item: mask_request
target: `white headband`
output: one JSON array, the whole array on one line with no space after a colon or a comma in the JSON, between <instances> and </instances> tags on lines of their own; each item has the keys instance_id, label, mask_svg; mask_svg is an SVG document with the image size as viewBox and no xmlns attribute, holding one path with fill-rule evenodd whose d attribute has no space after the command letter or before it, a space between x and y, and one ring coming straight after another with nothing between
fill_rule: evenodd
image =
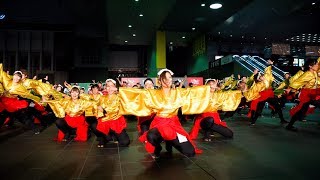
<instances>
[{"instance_id":1,"label":"white headband","mask_svg":"<svg viewBox=\"0 0 320 180\"><path fill-rule=\"evenodd\" d=\"M12 74L20 73L22 75L24 74L20 71L16 71Z\"/></svg>"},{"instance_id":2,"label":"white headband","mask_svg":"<svg viewBox=\"0 0 320 180\"><path fill-rule=\"evenodd\" d=\"M80 90L80 86L74 86L76 85L72 86L72 88L70 89L77 88L79 90Z\"/></svg>"},{"instance_id":3,"label":"white headband","mask_svg":"<svg viewBox=\"0 0 320 180\"><path fill-rule=\"evenodd\" d=\"M243 80L238 80L236 85L238 86L242 81Z\"/></svg>"},{"instance_id":4,"label":"white headband","mask_svg":"<svg viewBox=\"0 0 320 180\"><path fill-rule=\"evenodd\" d=\"M257 78L258 81L259 79L262 75L263 74L259 72Z\"/></svg>"},{"instance_id":5,"label":"white headband","mask_svg":"<svg viewBox=\"0 0 320 180\"><path fill-rule=\"evenodd\" d=\"M206 84L210 81L214 81L216 79L212 79L210 78L205 80L205 84Z\"/></svg>"},{"instance_id":6,"label":"white headband","mask_svg":"<svg viewBox=\"0 0 320 180\"><path fill-rule=\"evenodd\" d=\"M157 74L159 77L164 71L168 71L172 77L173 73L174 74L172 71L166 68L165 69L161 69Z\"/></svg>"},{"instance_id":7,"label":"white headband","mask_svg":"<svg viewBox=\"0 0 320 180\"><path fill-rule=\"evenodd\" d=\"M108 83L106 82L111 82L115 85L116 85L116 81L112 79L108 79L104 82Z\"/></svg>"}]
</instances>

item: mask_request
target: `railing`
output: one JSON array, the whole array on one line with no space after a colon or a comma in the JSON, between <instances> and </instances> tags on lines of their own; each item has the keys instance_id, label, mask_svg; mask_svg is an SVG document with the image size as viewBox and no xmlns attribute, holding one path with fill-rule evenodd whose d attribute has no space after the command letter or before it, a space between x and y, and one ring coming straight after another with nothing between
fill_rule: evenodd
<instances>
[{"instance_id":1,"label":"railing","mask_svg":"<svg viewBox=\"0 0 320 180\"><path fill-rule=\"evenodd\" d=\"M261 63L254 60L253 59L251 56L244 56L234 55L233 57L236 62L237 62L248 70L253 73L254 70L257 69L262 72L264 71L264 70L267 66ZM274 80L278 85L283 80L281 76L273 71L273 75L275 76L275 80Z\"/></svg>"},{"instance_id":2,"label":"railing","mask_svg":"<svg viewBox=\"0 0 320 180\"><path fill-rule=\"evenodd\" d=\"M281 79L283 79L285 72L277 67L274 66L273 70L283 78ZM267 64L267 61L264 59L258 56L251 56L258 61L263 63L266 64Z\"/></svg>"},{"instance_id":3,"label":"railing","mask_svg":"<svg viewBox=\"0 0 320 180\"><path fill-rule=\"evenodd\" d=\"M280 72L281 70L275 66L273 66L272 71L272 73L277 81L282 82L284 79L284 73ZM248 56L252 61L252 62L256 63L264 69L268 66L268 64L262 63L258 60L250 56ZM265 62L267 61L262 61Z\"/></svg>"},{"instance_id":4,"label":"railing","mask_svg":"<svg viewBox=\"0 0 320 180\"><path fill-rule=\"evenodd\" d=\"M249 71L253 73L253 71L257 68L251 65L244 59L238 55L234 55L233 58L236 62Z\"/></svg>"}]
</instances>

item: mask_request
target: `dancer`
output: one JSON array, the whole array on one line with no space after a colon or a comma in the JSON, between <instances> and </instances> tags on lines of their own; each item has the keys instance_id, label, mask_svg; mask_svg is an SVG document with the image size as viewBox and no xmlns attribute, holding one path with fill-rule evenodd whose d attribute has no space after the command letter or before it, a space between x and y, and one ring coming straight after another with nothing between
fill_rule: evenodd
<instances>
[{"instance_id":1,"label":"dancer","mask_svg":"<svg viewBox=\"0 0 320 180\"><path fill-rule=\"evenodd\" d=\"M210 86L211 100L210 104L205 112L201 114L196 116L193 127L190 133L190 139L196 139L199 131L201 128L204 132L204 136L203 141L211 141L210 136L212 132L216 132L227 138L233 138L233 132L227 127L226 122L221 120L219 115L218 110L229 111L234 111L238 106L241 100L241 95L242 97L241 91L233 91L231 90L223 92L215 92L216 90L218 81L214 79L210 79L205 83Z\"/></svg>"},{"instance_id":2,"label":"dancer","mask_svg":"<svg viewBox=\"0 0 320 180\"><path fill-rule=\"evenodd\" d=\"M109 141L112 136L114 136L118 142L119 146L125 147L130 144L130 140L128 135L125 129L127 125L125 118L119 112L120 106L120 102L118 94L117 95L116 81L112 79L107 79L106 82L107 91L107 95L100 98L98 106L99 110L98 118L99 117L97 124L92 126L94 132L99 139L99 143L96 147L104 147L107 142Z\"/></svg>"}]
</instances>

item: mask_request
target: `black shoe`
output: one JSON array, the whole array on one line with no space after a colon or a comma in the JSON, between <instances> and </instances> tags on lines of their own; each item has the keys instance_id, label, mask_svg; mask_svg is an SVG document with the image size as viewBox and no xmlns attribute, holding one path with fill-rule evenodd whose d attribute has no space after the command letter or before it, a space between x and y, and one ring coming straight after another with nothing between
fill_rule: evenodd
<instances>
[{"instance_id":1,"label":"black shoe","mask_svg":"<svg viewBox=\"0 0 320 180\"><path fill-rule=\"evenodd\" d=\"M297 132L298 130L296 127L292 126L286 126L286 129L290 131Z\"/></svg>"},{"instance_id":2,"label":"black shoe","mask_svg":"<svg viewBox=\"0 0 320 180\"><path fill-rule=\"evenodd\" d=\"M249 127L250 126L252 127L255 126L255 123L250 123Z\"/></svg>"},{"instance_id":3,"label":"black shoe","mask_svg":"<svg viewBox=\"0 0 320 180\"><path fill-rule=\"evenodd\" d=\"M289 122L285 120L281 120L280 122L281 124L285 124L289 123Z\"/></svg>"}]
</instances>

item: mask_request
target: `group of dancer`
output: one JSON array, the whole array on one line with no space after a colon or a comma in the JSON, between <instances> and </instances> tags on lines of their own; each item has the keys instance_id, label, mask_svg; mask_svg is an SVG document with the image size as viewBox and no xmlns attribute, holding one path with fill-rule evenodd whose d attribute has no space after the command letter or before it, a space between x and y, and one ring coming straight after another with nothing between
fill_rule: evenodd
<instances>
[{"instance_id":1,"label":"group of dancer","mask_svg":"<svg viewBox=\"0 0 320 180\"><path fill-rule=\"evenodd\" d=\"M165 149L172 154L172 146L183 154L190 157L202 152L196 145L194 141L202 129L204 141L211 141L212 132L216 132L227 138L233 138L233 132L220 117L221 112L225 112L223 118L232 117L238 109L249 107L250 126L254 126L264 107L266 101L279 116L281 124L287 124L286 129L294 131L298 130L292 124L304 117L311 105L320 108L319 67L320 59L316 60L311 59L305 62L304 70L291 77L287 76L286 80L275 89L272 86L274 79L272 72L273 61L269 60L269 65L263 73L256 71L249 77L230 78L224 82L214 79L207 79L204 86L198 86L185 88L173 87L172 77L174 73L168 69L163 69L158 72L158 81L160 88L154 90L154 81L149 78L144 80L144 89L123 87L117 88L117 82L112 79L106 79L104 93L101 92L101 86L93 83L90 88L90 94L83 93L79 87L64 83L71 95L65 94L56 90L57 88L62 89L59 85L55 87L40 80L28 79L25 72L17 71L11 76L2 70L2 64L0 64L0 125L13 123L17 119L34 130L36 120L43 124L48 123L48 114L54 115L53 121L58 129L58 134L55 140L60 142L65 141L86 141L92 132L96 136L98 141L97 148L104 148L109 141L116 141L119 146L126 147L130 145L130 139L126 131L127 124L125 115L133 115L137 117L137 125L139 133L139 139L144 145L147 151L155 158L159 158L162 148L161 143L165 141ZM294 97L300 91L299 102L290 112L292 118L289 123L283 118L282 107L286 100ZM179 110L183 115L195 115L193 127L189 133L181 125L178 115ZM34 132L39 134L39 129Z\"/></svg>"}]
</instances>

